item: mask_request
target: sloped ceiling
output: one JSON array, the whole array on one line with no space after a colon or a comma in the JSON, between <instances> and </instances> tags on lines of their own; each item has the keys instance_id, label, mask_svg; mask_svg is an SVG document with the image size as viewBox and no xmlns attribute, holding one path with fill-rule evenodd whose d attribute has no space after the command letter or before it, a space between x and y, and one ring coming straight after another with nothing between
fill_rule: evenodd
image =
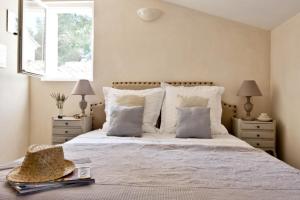
<instances>
[{"instance_id":1,"label":"sloped ceiling","mask_svg":"<svg viewBox=\"0 0 300 200\"><path fill-rule=\"evenodd\" d=\"M213 15L236 21L258 27L265 29L270 30L274 28L287 20L293 16L300 12L300 0L161 0L166 2L175 4L193 9Z\"/></svg>"}]
</instances>

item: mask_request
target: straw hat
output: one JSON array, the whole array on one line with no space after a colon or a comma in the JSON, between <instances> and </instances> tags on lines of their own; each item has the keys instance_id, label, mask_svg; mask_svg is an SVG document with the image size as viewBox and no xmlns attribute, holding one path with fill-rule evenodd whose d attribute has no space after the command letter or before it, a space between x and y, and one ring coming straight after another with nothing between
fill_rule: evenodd
<instances>
[{"instance_id":1,"label":"straw hat","mask_svg":"<svg viewBox=\"0 0 300 200\"><path fill-rule=\"evenodd\" d=\"M75 168L74 162L64 159L64 154L62 146L42 145L31 145L28 149L23 162L21 166L13 169L7 176L7 180L11 182L34 183L50 181L57 179L72 173Z\"/></svg>"}]
</instances>

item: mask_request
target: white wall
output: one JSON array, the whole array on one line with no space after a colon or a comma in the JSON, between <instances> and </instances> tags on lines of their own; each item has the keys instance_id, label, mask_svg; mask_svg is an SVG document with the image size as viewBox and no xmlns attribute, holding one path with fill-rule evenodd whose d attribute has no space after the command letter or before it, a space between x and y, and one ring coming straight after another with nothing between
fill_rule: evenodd
<instances>
[{"instance_id":1,"label":"white wall","mask_svg":"<svg viewBox=\"0 0 300 200\"><path fill-rule=\"evenodd\" d=\"M299 155L300 149L300 120L299 116L300 110L300 89L299 85L300 81L300 12L298 15L292 18L272 31L271 36L272 40L271 57L271 74L272 96L272 109L275 116L278 121L278 141L281 158L288 163L296 167L300 168L300 159Z\"/></svg>"},{"instance_id":2,"label":"white wall","mask_svg":"<svg viewBox=\"0 0 300 200\"><path fill-rule=\"evenodd\" d=\"M95 2L95 43L94 86L97 96L87 98L91 102L99 102L102 96L101 89L102 85L109 85L113 81L156 81L169 80L214 81L216 84L226 86L225 101L238 105L241 114L243 101L236 96L236 92L243 79L256 79L265 96L255 98L255 114L262 112L270 112L270 62L270 33L266 31L183 8L153 0L103 0ZM17 37L5 32L6 20L6 8L17 13L17 0L0 2L0 43L7 45L8 49L8 68L0 69L0 126L1 130L0 139L0 162L11 160L23 155L28 144L29 132L29 120L31 126L30 143L51 143L51 116L56 114L55 102L49 97L50 92L57 91L68 93L72 90L74 82L43 82L32 77L30 86L31 90L29 104L29 82L26 76L17 74ZM298 157L300 136L298 115L300 98L297 86L300 66L299 54L300 50L300 15L297 15L272 31L271 75L273 114L278 121L279 143L280 154L284 160L296 167L300 167L300 161ZM163 10L164 14L160 20L152 23L144 23L136 17L136 10L142 7L155 7ZM80 111L78 105L80 97L71 97L65 106L66 114L73 114ZM31 121L29 115L31 111Z\"/></svg>"},{"instance_id":3,"label":"white wall","mask_svg":"<svg viewBox=\"0 0 300 200\"><path fill-rule=\"evenodd\" d=\"M18 0L2 1L0 3L0 43L7 46L8 62L8 68L0 68L0 140L0 162L2 162L15 159L24 154L28 144L29 136L29 79L23 75L17 74L17 38L18 37L6 32L6 9L9 9L17 14Z\"/></svg>"},{"instance_id":4,"label":"white wall","mask_svg":"<svg viewBox=\"0 0 300 200\"><path fill-rule=\"evenodd\" d=\"M238 104L241 112L244 101L235 95L243 79L255 79L265 96L254 98L255 107L254 114L261 112L270 112L270 62L270 33L264 30L212 16L185 8L165 3L158 0L95 0L95 39L94 86L97 96L87 98L91 102L99 102L102 95L101 87L115 81L213 81L218 85L225 86L226 91L223 99L229 103ZM51 117L57 113L55 102L48 96L52 92L58 91L67 93L71 92L74 82L43 82L32 77L31 82L31 130L30 143L51 143ZM160 20L151 23L146 23L137 18L136 11L142 7L151 7L160 8L164 13ZM66 114L80 113L78 105L80 97L71 97L66 103L65 108Z\"/></svg>"}]
</instances>

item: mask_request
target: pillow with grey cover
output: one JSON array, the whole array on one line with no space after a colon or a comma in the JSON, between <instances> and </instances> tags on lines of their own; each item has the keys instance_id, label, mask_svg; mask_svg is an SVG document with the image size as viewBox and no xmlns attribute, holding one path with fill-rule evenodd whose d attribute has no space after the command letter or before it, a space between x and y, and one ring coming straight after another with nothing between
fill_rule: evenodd
<instances>
[{"instance_id":1,"label":"pillow with grey cover","mask_svg":"<svg viewBox=\"0 0 300 200\"><path fill-rule=\"evenodd\" d=\"M210 139L212 138L211 133L210 111L210 108L202 107L178 107L177 110L177 116L176 137L179 138L195 138Z\"/></svg>"},{"instance_id":2,"label":"pillow with grey cover","mask_svg":"<svg viewBox=\"0 0 300 200\"><path fill-rule=\"evenodd\" d=\"M142 135L143 115L144 111L144 107L138 106L133 107L121 106L115 106L112 108L111 119L107 133L108 136L132 137L141 137Z\"/></svg>"}]
</instances>

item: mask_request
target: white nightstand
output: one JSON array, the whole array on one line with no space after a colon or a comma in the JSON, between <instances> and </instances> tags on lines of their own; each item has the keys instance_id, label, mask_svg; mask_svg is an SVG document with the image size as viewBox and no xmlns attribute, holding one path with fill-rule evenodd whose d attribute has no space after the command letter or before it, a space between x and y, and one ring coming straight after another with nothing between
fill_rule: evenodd
<instances>
[{"instance_id":1,"label":"white nightstand","mask_svg":"<svg viewBox=\"0 0 300 200\"><path fill-rule=\"evenodd\" d=\"M241 119L233 118L233 127L234 135L250 144L251 146L262 149L272 154L276 157L277 156L276 151L276 121L274 120L270 122L250 121L245 121Z\"/></svg>"},{"instance_id":2,"label":"white nightstand","mask_svg":"<svg viewBox=\"0 0 300 200\"><path fill-rule=\"evenodd\" d=\"M92 121L91 117L84 117L80 119L77 119L73 117L65 117L62 119L58 119L57 117L53 117L52 120L52 143L55 144L60 144L66 142L79 135L86 132L90 131L92 128Z\"/></svg>"}]
</instances>

